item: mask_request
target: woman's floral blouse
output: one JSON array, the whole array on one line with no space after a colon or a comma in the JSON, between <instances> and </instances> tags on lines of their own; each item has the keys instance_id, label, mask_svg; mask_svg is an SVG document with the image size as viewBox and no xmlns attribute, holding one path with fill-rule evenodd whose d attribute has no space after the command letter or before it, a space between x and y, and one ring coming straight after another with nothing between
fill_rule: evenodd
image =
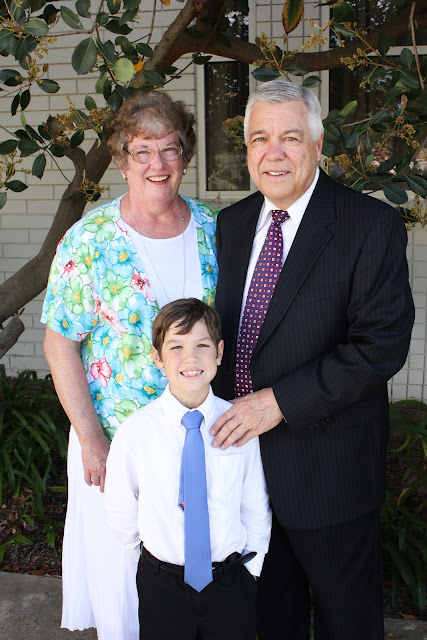
<instances>
[{"instance_id":1,"label":"woman's floral blouse","mask_svg":"<svg viewBox=\"0 0 427 640\"><path fill-rule=\"evenodd\" d=\"M152 322L159 308L137 252L122 223L119 198L90 212L72 227L60 242L51 268L41 321L58 333L72 340L82 342L81 356L95 408L107 436L111 439L117 427L135 410L161 395L167 383L164 373L156 368L151 357L151 340ZM218 273L215 242L216 212L206 205L185 197L196 224L198 247L202 278L203 300L213 306Z\"/></svg>"}]
</instances>

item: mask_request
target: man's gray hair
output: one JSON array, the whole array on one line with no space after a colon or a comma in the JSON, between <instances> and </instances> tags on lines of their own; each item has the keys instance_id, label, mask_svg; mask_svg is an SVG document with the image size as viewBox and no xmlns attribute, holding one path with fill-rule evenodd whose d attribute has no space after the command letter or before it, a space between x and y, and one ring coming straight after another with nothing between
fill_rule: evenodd
<instances>
[{"instance_id":1,"label":"man's gray hair","mask_svg":"<svg viewBox=\"0 0 427 640\"><path fill-rule=\"evenodd\" d=\"M303 101L306 106L308 114L308 124L312 134L313 140L317 141L323 132L323 127L321 115L321 107L318 99L314 93L310 90L297 84L280 79L265 82L254 90L249 97L245 112L244 129L245 141L248 142L248 126L251 110L256 102L273 103L279 103L289 101Z\"/></svg>"}]
</instances>

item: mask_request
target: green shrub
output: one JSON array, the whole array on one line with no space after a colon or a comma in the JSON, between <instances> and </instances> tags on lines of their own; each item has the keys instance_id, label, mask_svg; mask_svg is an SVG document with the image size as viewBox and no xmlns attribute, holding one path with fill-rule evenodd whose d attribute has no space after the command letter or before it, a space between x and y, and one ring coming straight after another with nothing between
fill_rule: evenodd
<instances>
[{"instance_id":1,"label":"green shrub","mask_svg":"<svg viewBox=\"0 0 427 640\"><path fill-rule=\"evenodd\" d=\"M427 567L427 531L424 514L427 506L427 474L426 470L427 450L427 405L415 400L404 400L390 404L391 433L394 443L398 441L397 447L389 451L389 458L398 456L402 463L402 474L398 496L388 490L386 500L381 513L382 541L385 558L391 562L392 582L392 610L397 613L400 584L402 580L408 586L419 616L423 616L426 609Z\"/></svg>"},{"instance_id":2,"label":"green shrub","mask_svg":"<svg viewBox=\"0 0 427 640\"><path fill-rule=\"evenodd\" d=\"M49 376L39 380L35 371L24 371L15 378L7 378L4 365L0 365L0 504L2 504L4 490L11 490L14 496L18 496L25 489L33 491L39 498L46 490L46 483L49 478L55 479L64 467L67 449L66 416L60 404Z\"/></svg>"}]
</instances>

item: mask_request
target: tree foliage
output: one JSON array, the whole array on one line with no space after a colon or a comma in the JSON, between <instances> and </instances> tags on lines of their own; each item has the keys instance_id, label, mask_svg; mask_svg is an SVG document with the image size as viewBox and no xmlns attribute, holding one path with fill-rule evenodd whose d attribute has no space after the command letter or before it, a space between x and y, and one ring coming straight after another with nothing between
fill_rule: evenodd
<instances>
[{"instance_id":1,"label":"tree foliage","mask_svg":"<svg viewBox=\"0 0 427 640\"><path fill-rule=\"evenodd\" d=\"M0 324L9 321L1 336L0 357L13 345L22 329L18 311L45 288L49 269L57 243L69 227L81 217L87 201L96 201L101 193L100 182L111 160L103 138L103 126L110 113L116 110L127 97L140 90L151 90L179 80L186 66L204 64L214 55L256 65L255 77L262 81L282 74L291 79L303 75L303 86L316 87L321 80L313 71L364 66L367 84L379 86L384 94L383 109L367 120L355 123L351 121L355 101L338 110L332 111L325 120L326 131L324 153L330 160L329 169L341 173L338 177L359 189L382 190L396 204L407 202L404 187L408 186L422 199L427 193L427 185L423 176L414 172L414 163L421 148L427 95L425 89L426 63L416 50L416 31L427 27L427 7L423 1L391 0L392 18L365 33L359 28L351 1L326 2L332 14L326 25L312 25L314 34L300 52L288 50L287 36L302 20L303 0L286 0L283 7L284 45L282 49L262 36L253 43L229 35L229 12L226 0L159 0L153 3L153 14L145 25L140 22L140 0L79 0L65 4L55 0L0 0L0 51L3 61L0 71L0 98L9 102L12 116L20 123L6 132L0 145L0 208L6 207L8 192L18 193L27 189L22 167L31 159L31 174L42 181L48 158L61 170L65 158L73 163L74 173L60 201L52 226L38 255L0 286ZM68 113L52 114L36 127L27 124L26 115L31 109L34 87L48 95L59 91L60 82L49 77L49 65L42 58L51 49L54 37L57 41L71 33L77 43L70 59L76 76L85 76L93 80L93 90L84 99L84 108L70 103ZM159 2L167 6L174 2L177 10L176 17L156 45L151 40ZM387 55L388 47L399 37L407 33L409 24L413 37L413 46L403 51L398 61L390 64ZM327 30L334 34L336 47L318 50L327 37ZM380 151L390 143L394 149L391 157L381 158ZM234 7L247 13L247 0L234 0ZM184 63L181 58L189 53L192 59ZM386 68L389 75L387 86L383 79ZM423 215L423 206L420 200L418 215ZM88 141L96 140L86 151Z\"/></svg>"}]
</instances>

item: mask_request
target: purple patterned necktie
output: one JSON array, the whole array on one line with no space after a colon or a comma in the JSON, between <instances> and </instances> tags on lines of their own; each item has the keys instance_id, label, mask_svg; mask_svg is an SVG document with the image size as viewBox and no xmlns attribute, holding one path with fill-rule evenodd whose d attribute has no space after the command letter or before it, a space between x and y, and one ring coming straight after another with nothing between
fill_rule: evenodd
<instances>
[{"instance_id":1,"label":"purple patterned necktie","mask_svg":"<svg viewBox=\"0 0 427 640\"><path fill-rule=\"evenodd\" d=\"M283 248L283 239L281 225L290 215L284 210L272 210L273 219L268 230L264 244L256 264L248 292L241 323L237 346L234 376L234 389L235 397L240 397L252 392L252 384L249 367L250 361L273 293L282 268Z\"/></svg>"}]
</instances>

